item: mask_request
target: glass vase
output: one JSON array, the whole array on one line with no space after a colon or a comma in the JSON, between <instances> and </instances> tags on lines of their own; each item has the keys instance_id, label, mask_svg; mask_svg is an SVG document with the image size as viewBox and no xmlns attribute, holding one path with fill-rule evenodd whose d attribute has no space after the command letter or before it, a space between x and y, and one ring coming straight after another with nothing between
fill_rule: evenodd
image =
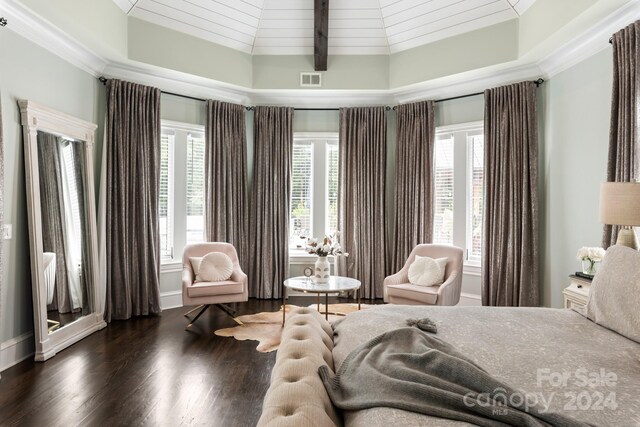
<instances>
[{"instance_id":1,"label":"glass vase","mask_svg":"<svg viewBox=\"0 0 640 427\"><path fill-rule=\"evenodd\" d=\"M582 271L584 274L591 275L591 276L595 275L599 267L600 261L596 261L588 259L584 259L586 260L582 260Z\"/></svg>"}]
</instances>

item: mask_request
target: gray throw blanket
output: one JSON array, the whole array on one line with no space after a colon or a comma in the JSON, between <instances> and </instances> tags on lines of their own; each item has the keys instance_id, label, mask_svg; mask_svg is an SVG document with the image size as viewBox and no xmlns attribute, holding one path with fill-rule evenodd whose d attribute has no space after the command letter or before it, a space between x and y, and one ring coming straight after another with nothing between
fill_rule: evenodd
<instances>
[{"instance_id":1,"label":"gray throw blanket","mask_svg":"<svg viewBox=\"0 0 640 427\"><path fill-rule=\"evenodd\" d=\"M588 425L559 414L545 412L542 407L520 399L525 395L498 381L447 343L415 328L401 328L385 333L358 347L346 358L334 376L326 366L319 367L319 373L334 405L342 410L358 410L376 407L391 407L442 418L467 422L482 426L550 426L568 427Z\"/></svg>"}]
</instances>

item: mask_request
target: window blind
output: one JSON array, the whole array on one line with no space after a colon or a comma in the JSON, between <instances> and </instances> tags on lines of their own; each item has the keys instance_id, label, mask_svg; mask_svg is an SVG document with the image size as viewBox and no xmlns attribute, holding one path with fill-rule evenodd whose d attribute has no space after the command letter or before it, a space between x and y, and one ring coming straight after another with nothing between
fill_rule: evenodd
<instances>
[{"instance_id":1,"label":"window blind","mask_svg":"<svg viewBox=\"0 0 640 427\"><path fill-rule=\"evenodd\" d=\"M290 217L290 241L294 248L300 244L305 245L301 238L305 238L309 237L312 229L311 212L312 200L313 144L305 142L294 142L292 157L292 171Z\"/></svg>"},{"instance_id":2,"label":"window blind","mask_svg":"<svg viewBox=\"0 0 640 427\"><path fill-rule=\"evenodd\" d=\"M190 133L187 138L187 186L186 190L187 204L186 208L187 214L187 244L204 241L204 171L205 167L204 160L205 144L204 135L199 133Z\"/></svg>"},{"instance_id":3,"label":"window blind","mask_svg":"<svg viewBox=\"0 0 640 427\"><path fill-rule=\"evenodd\" d=\"M173 246L173 182L173 148L173 135L166 134L163 129L161 136L160 157L161 155L160 166L159 205L160 250L161 258L172 258Z\"/></svg>"},{"instance_id":4,"label":"window blind","mask_svg":"<svg viewBox=\"0 0 640 427\"><path fill-rule=\"evenodd\" d=\"M453 238L454 186L454 141L453 136L448 134L438 136L435 145L435 149L434 198L435 203L434 216L434 232L433 243L442 244L453 244Z\"/></svg>"},{"instance_id":5,"label":"window blind","mask_svg":"<svg viewBox=\"0 0 640 427\"><path fill-rule=\"evenodd\" d=\"M338 229L337 218L338 186L338 164L339 148L337 143L329 143L327 145L327 189L326 232L329 235L333 235Z\"/></svg>"}]
</instances>

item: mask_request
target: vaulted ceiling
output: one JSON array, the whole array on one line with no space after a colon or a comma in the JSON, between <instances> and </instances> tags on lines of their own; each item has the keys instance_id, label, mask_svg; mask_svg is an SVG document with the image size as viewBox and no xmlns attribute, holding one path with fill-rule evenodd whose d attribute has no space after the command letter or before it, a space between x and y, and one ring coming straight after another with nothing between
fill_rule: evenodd
<instances>
[{"instance_id":1,"label":"vaulted ceiling","mask_svg":"<svg viewBox=\"0 0 640 427\"><path fill-rule=\"evenodd\" d=\"M388 54L398 52L519 17L533 4L536 0L331 0L329 18L329 55ZM293 54L312 55L314 43L313 32L314 0L114 0L122 10L130 16L138 18L251 54L289 55Z\"/></svg>"}]
</instances>

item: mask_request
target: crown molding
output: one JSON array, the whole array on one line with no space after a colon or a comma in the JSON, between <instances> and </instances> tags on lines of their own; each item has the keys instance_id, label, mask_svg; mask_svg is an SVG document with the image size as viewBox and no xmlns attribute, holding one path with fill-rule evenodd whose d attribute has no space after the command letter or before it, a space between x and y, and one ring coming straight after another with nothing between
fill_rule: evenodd
<instances>
[{"instance_id":1,"label":"crown molding","mask_svg":"<svg viewBox=\"0 0 640 427\"><path fill-rule=\"evenodd\" d=\"M640 1L632 1L612 13L578 36L556 49L550 54L538 61L538 65L548 79L576 65L610 46L608 42L611 35L635 21L640 17Z\"/></svg>"},{"instance_id":2,"label":"crown molding","mask_svg":"<svg viewBox=\"0 0 640 427\"><path fill-rule=\"evenodd\" d=\"M486 89L529 79L536 79L541 76L542 71L537 64L525 64L519 61L492 66L435 79L425 82L394 89L393 94L395 101L400 104L422 100L431 99L435 100L463 95L471 93L482 92Z\"/></svg>"},{"instance_id":3,"label":"crown molding","mask_svg":"<svg viewBox=\"0 0 640 427\"><path fill-rule=\"evenodd\" d=\"M116 78L156 87L164 91L200 98L213 99L240 104L249 105L250 99L248 89L238 86L186 73L129 60L125 62L111 62L105 67L103 75L108 78Z\"/></svg>"},{"instance_id":4,"label":"crown molding","mask_svg":"<svg viewBox=\"0 0 640 427\"><path fill-rule=\"evenodd\" d=\"M99 76L109 61L98 55L69 35L16 0L0 0L3 15L8 19L9 23L6 28L11 30L86 72L94 76Z\"/></svg>"},{"instance_id":5,"label":"crown molding","mask_svg":"<svg viewBox=\"0 0 640 427\"><path fill-rule=\"evenodd\" d=\"M378 105L387 105L394 102L392 94L390 90L308 90L248 90L252 104L257 105L277 105L298 107L302 108L309 107L327 108L336 107L352 107Z\"/></svg>"},{"instance_id":6,"label":"crown molding","mask_svg":"<svg viewBox=\"0 0 640 427\"><path fill-rule=\"evenodd\" d=\"M160 88L165 91L201 98L217 99L244 105L286 105L298 107L320 107L385 105L451 97L483 91L488 88L539 77L549 78L575 65L607 47L610 34L636 20L640 13L640 0L634 0L609 15L590 28L541 59L534 57L527 57L514 61L434 79L419 83L390 89L362 90L286 89L253 89L135 61L102 57L16 0L0 0L3 13L10 20L7 28L28 39L92 75L123 79Z\"/></svg>"}]
</instances>

